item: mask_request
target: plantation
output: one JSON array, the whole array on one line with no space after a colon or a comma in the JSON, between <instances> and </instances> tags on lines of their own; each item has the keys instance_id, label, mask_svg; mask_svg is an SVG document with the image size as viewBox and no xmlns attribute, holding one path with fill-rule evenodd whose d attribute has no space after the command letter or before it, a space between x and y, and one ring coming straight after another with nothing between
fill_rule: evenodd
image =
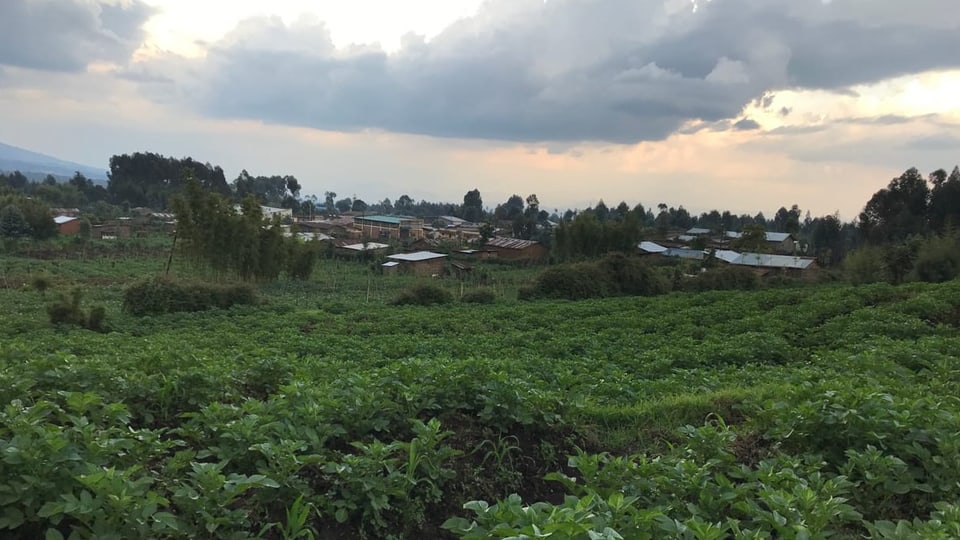
<instances>
[{"instance_id":1,"label":"plantation","mask_svg":"<svg viewBox=\"0 0 960 540\"><path fill-rule=\"evenodd\" d=\"M258 287L256 300L218 309L137 316L123 306L125 289L164 272L164 258L39 261L6 257L0 297L0 536L23 538L549 538L553 539L734 538L960 538L960 381L960 282L813 286L596 299L516 301L517 290L532 283L531 271L491 265L486 286L461 288L455 280L434 280L446 303L391 305L422 282L410 277L373 276L363 264L319 260L312 281L283 281ZM46 305L78 285L88 306L103 306L108 333L49 323ZM42 269L48 284L41 292L30 285ZM201 277L174 266L173 279Z\"/></svg>"}]
</instances>

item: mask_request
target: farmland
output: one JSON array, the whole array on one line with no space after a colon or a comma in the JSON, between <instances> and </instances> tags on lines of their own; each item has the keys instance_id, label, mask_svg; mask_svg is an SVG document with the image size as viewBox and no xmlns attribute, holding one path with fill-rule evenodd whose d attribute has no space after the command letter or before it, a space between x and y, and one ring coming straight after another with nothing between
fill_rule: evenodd
<instances>
[{"instance_id":1,"label":"farmland","mask_svg":"<svg viewBox=\"0 0 960 540\"><path fill-rule=\"evenodd\" d=\"M137 279L163 271L163 257L46 261L0 258L4 276L0 302L0 534L26 538L509 538L952 538L960 536L960 370L960 282L902 285L824 285L742 292L675 293L653 298L518 302L515 291L533 275L527 270L493 266L487 272L498 302L489 305L391 306L388 301L415 282L412 278L374 276L360 263L321 261L311 282L281 282L261 287L262 305L138 318L120 311L123 287ZM105 305L110 333L50 326L44 306L59 292L77 285L84 291L84 302ZM32 291L29 278L42 270L51 276L52 291ZM439 284L459 296L459 283L443 279Z\"/></svg>"}]
</instances>

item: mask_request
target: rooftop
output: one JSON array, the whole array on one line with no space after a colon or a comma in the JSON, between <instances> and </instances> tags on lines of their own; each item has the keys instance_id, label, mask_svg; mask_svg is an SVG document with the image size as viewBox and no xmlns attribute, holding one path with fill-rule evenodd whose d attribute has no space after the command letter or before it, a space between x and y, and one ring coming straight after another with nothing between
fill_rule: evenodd
<instances>
[{"instance_id":1,"label":"rooftop","mask_svg":"<svg viewBox=\"0 0 960 540\"><path fill-rule=\"evenodd\" d=\"M61 215L62 216L57 216L53 218L54 222L58 225L64 224L78 219L79 218L69 216L65 216Z\"/></svg>"},{"instance_id":2,"label":"rooftop","mask_svg":"<svg viewBox=\"0 0 960 540\"><path fill-rule=\"evenodd\" d=\"M402 216L373 215L372 215L368 216L355 216L354 220L360 220L384 223L396 225L400 225L404 221L409 221L415 219L410 217Z\"/></svg>"},{"instance_id":3,"label":"rooftop","mask_svg":"<svg viewBox=\"0 0 960 540\"><path fill-rule=\"evenodd\" d=\"M391 255L387 258L399 261L410 262L414 262L430 260L447 257L447 255L428 251L419 251L417 252Z\"/></svg>"},{"instance_id":4,"label":"rooftop","mask_svg":"<svg viewBox=\"0 0 960 540\"><path fill-rule=\"evenodd\" d=\"M731 262L731 264L747 266L771 268L794 269L804 270L808 268L815 260L811 258L805 258L787 255L777 255L753 253L743 253L738 258Z\"/></svg>"},{"instance_id":5,"label":"rooftop","mask_svg":"<svg viewBox=\"0 0 960 540\"><path fill-rule=\"evenodd\" d=\"M344 250L345 249L356 251L367 251L372 250L385 249L391 247L387 244L373 242L369 242L365 244L364 243L352 244L341 246Z\"/></svg>"},{"instance_id":6,"label":"rooftop","mask_svg":"<svg viewBox=\"0 0 960 540\"><path fill-rule=\"evenodd\" d=\"M484 246L488 246L519 250L528 248L539 243L537 241L500 237L496 237L488 240Z\"/></svg>"},{"instance_id":7,"label":"rooftop","mask_svg":"<svg viewBox=\"0 0 960 540\"><path fill-rule=\"evenodd\" d=\"M669 249L665 247L653 242L647 241L642 241L639 245L639 249L648 253L663 253Z\"/></svg>"}]
</instances>

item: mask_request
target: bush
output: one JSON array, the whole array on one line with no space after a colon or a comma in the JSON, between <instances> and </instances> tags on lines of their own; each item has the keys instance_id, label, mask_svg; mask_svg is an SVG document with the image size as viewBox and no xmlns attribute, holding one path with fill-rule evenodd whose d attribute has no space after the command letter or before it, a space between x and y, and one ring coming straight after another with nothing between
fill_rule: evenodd
<instances>
[{"instance_id":1,"label":"bush","mask_svg":"<svg viewBox=\"0 0 960 540\"><path fill-rule=\"evenodd\" d=\"M425 306L452 303L453 297L449 292L442 288L434 285L418 285L404 292L396 299L391 303L394 305L420 305Z\"/></svg>"},{"instance_id":2,"label":"bush","mask_svg":"<svg viewBox=\"0 0 960 540\"><path fill-rule=\"evenodd\" d=\"M465 303L490 304L495 303L496 299L495 293L489 289L482 288L467 292L462 296L461 301Z\"/></svg>"},{"instance_id":3,"label":"bush","mask_svg":"<svg viewBox=\"0 0 960 540\"><path fill-rule=\"evenodd\" d=\"M850 282L856 285L863 284L880 282L885 280L885 269L883 259L883 253L881 249L873 246L865 246L848 255L844 262L844 270Z\"/></svg>"},{"instance_id":4,"label":"bush","mask_svg":"<svg viewBox=\"0 0 960 540\"><path fill-rule=\"evenodd\" d=\"M50 322L55 325L67 325L83 327L93 331L105 333L110 331L105 323L106 317L106 310L102 305L91 308L89 315L81 308L82 292L78 288L72 290L69 296L61 294L58 300L47 306L47 310Z\"/></svg>"},{"instance_id":5,"label":"bush","mask_svg":"<svg viewBox=\"0 0 960 540\"><path fill-rule=\"evenodd\" d=\"M543 271L536 280L534 296L539 297L575 300L616 295L617 291L616 286L609 282L598 265L591 263L580 263L578 264L556 266Z\"/></svg>"},{"instance_id":6,"label":"bush","mask_svg":"<svg viewBox=\"0 0 960 540\"><path fill-rule=\"evenodd\" d=\"M953 236L929 238L921 244L914 267L915 279L928 282L942 282L949 281L960 275L960 242Z\"/></svg>"},{"instance_id":7,"label":"bush","mask_svg":"<svg viewBox=\"0 0 960 540\"><path fill-rule=\"evenodd\" d=\"M193 282L178 282L162 278L157 278L140 282L129 287L124 291L123 310L137 316L166 313L203 311L214 308L224 309L236 305L247 305L257 303L256 294L252 287L245 284L221 285Z\"/></svg>"},{"instance_id":8,"label":"bush","mask_svg":"<svg viewBox=\"0 0 960 540\"><path fill-rule=\"evenodd\" d=\"M639 259L616 253L608 256L596 263L584 263L557 266L547 269L538 276L532 291L520 290L518 297L523 300L539 297L575 300L624 295L651 296L670 292L670 282Z\"/></svg>"},{"instance_id":9,"label":"bush","mask_svg":"<svg viewBox=\"0 0 960 540\"><path fill-rule=\"evenodd\" d=\"M61 293L57 301L47 306L48 315L51 323L57 325L68 325L83 326L86 321L86 315L83 311L80 305L81 303L82 293L80 289L73 289L69 296Z\"/></svg>"}]
</instances>

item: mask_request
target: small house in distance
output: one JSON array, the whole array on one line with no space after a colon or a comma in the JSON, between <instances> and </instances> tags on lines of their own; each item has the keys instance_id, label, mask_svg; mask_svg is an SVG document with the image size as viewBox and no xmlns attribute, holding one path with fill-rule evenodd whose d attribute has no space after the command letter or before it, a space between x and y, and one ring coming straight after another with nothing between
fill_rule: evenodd
<instances>
[{"instance_id":1,"label":"small house in distance","mask_svg":"<svg viewBox=\"0 0 960 540\"><path fill-rule=\"evenodd\" d=\"M548 255L548 251L543 245L536 241L501 237L497 237L489 239L484 246L484 250L488 250L496 251L498 260L506 260L540 262L544 261Z\"/></svg>"},{"instance_id":2,"label":"small house in distance","mask_svg":"<svg viewBox=\"0 0 960 540\"><path fill-rule=\"evenodd\" d=\"M77 217L61 215L59 215L53 218L55 224L57 225L59 233L63 235L70 235L79 234L81 222Z\"/></svg>"},{"instance_id":3,"label":"small house in distance","mask_svg":"<svg viewBox=\"0 0 960 540\"><path fill-rule=\"evenodd\" d=\"M442 274L446 261L447 255L428 251L418 251L418 252L398 254L391 255L387 257L392 262L398 263L398 268L391 268L399 271L413 274L419 276L428 276Z\"/></svg>"},{"instance_id":4,"label":"small house in distance","mask_svg":"<svg viewBox=\"0 0 960 540\"><path fill-rule=\"evenodd\" d=\"M765 237L768 247L773 251L780 254L794 254L797 244L793 237L790 233L770 232L765 232ZM739 240L743 235L739 232L727 231L724 236L729 240Z\"/></svg>"},{"instance_id":5,"label":"small house in distance","mask_svg":"<svg viewBox=\"0 0 960 540\"><path fill-rule=\"evenodd\" d=\"M419 218L400 216L372 215L368 216L354 216L354 226L360 229L363 236L375 239L386 239L391 238L405 240L415 240L423 238L423 220Z\"/></svg>"}]
</instances>

